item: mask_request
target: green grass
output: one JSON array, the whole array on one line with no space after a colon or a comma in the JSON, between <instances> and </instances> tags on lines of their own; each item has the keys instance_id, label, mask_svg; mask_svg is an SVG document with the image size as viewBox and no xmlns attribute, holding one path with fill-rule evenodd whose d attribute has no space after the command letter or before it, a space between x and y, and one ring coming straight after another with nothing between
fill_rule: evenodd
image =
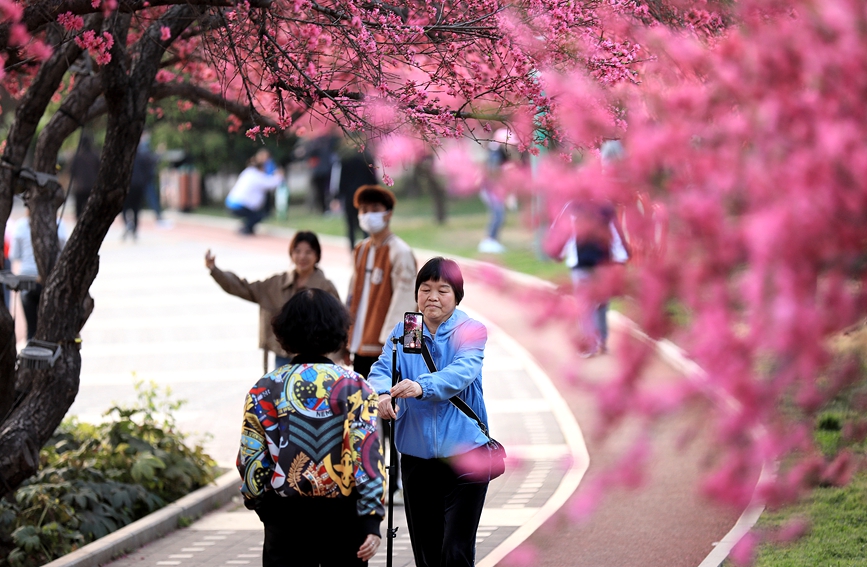
<instances>
[{"instance_id":1,"label":"green grass","mask_svg":"<svg viewBox=\"0 0 867 567\"><path fill-rule=\"evenodd\" d=\"M755 526L758 533L773 533L796 519L806 520L810 528L807 534L793 542L768 542L760 546L755 567L867 567L867 470L861 470L846 487L819 486L815 488L804 498L797 503L778 510L765 512ZM817 446L826 459L831 459L845 448L860 458L867 456L867 444L863 441L847 441L842 434L846 422L858 422L860 415L851 406L851 399L864 388L856 386L833 402L817 416L814 436ZM732 563L728 560L725 567L731 567Z\"/></svg>"},{"instance_id":2,"label":"green grass","mask_svg":"<svg viewBox=\"0 0 867 567\"><path fill-rule=\"evenodd\" d=\"M507 211L506 221L501 231L501 241L508 250L500 255L481 254L477 252L478 243L484 238L488 217L487 210L478 197L460 198L450 197L447 206L448 213L446 223L439 226L435 221L431 199L426 196L408 198L399 195L391 225L392 230L414 248L436 251L448 256L458 256L489 261L513 270L550 280L565 280L568 274L564 264L539 257L536 251L537 238L532 229L524 224L523 219L527 206L523 205L518 211ZM300 230L308 230L325 235L346 236L344 216L323 216L309 211L303 202L292 202L289 207L288 218L284 220L278 219L273 215L263 222L267 225L280 226ZM220 206L198 208L196 213L227 217L226 211Z\"/></svg>"},{"instance_id":3,"label":"green grass","mask_svg":"<svg viewBox=\"0 0 867 567\"><path fill-rule=\"evenodd\" d=\"M796 518L807 518L811 527L808 534L792 543L784 544L766 544L762 546L755 563L756 567L867 567L867 471L856 475L848 486L841 488L831 487L815 489L803 502L780 511L764 514L757 525L761 530L779 527Z\"/></svg>"},{"instance_id":4,"label":"green grass","mask_svg":"<svg viewBox=\"0 0 867 567\"><path fill-rule=\"evenodd\" d=\"M850 451L862 465L849 484L844 487L820 486L813 489L796 503L778 510L766 511L759 520L755 529L759 535L769 535L769 541L760 546L755 567L867 567L867 470L862 464L867 457L867 441L857 436L851 437L844 434L848 428L863 423L863 410L859 403L867 393L867 325L863 324L835 337L829 343L835 359L827 371L829 375L856 362L860 379L825 405L815 418L813 434L816 446L828 462L844 450ZM805 520L810 529L803 537L791 542L774 541L773 534L794 520ZM799 410L791 400L782 400L782 411L792 419L800 419ZM821 386L828 386L828 376L819 376L816 382ZM785 474L789 466L783 462L780 474ZM732 561L725 561L724 566L731 567Z\"/></svg>"}]
</instances>

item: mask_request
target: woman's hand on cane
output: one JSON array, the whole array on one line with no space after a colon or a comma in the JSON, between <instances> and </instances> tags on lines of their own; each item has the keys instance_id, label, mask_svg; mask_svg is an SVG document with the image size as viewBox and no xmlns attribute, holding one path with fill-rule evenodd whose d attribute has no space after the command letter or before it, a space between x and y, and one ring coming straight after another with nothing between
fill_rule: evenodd
<instances>
[{"instance_id":1,"label":"woman's hand on cane","mask_svg":"<svg viewBox=\"0 0 867 567\"><path fill-rule=\"evenodd\" d=\"M380 546L381 538L373 534L368 534L364 542L358 550L357 557L363 561L367 561L373 557Z\"/></svg>"},{"instance_id":2,"label":"woman's hand on cane","mask_svg":"<svg viewBox=\"0 0 867 567\"><path fill-rule=\"evenodd\" d=\"M380 417L385 420L389 420L396 419L396 411L400 408L398 407L392 408L392 397L388 394L381 394L379 397L379 401L378 408Z\"/></svg>"}]
</instances>

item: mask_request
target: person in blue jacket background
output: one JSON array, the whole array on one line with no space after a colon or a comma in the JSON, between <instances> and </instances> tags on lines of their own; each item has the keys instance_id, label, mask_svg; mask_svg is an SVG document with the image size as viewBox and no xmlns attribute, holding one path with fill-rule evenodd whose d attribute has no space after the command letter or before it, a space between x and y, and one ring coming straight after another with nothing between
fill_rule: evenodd
<instances>
[{"instance_id":1,"label":"person in blue jacket background","mask_svg":"<svg viewBox=\"0 0 867 567\"><path fill-rule=\"evenodd\" d=\"M456 308L464 295L462 274L454 260L438 257L426 262L417 275L415 289L418 308L424 315L423 338L438 371L430 373L422 355L404 353L402 341L398 347L397 364L402 380L392 388L392 340L387 341L382 353L372 367L368 379L379 396L379 411L383 419L395 419L395 443L401 457L401 471L408 526L416 567L474 566L476 534L488 486L489 479L467 474L466 463L479 462L473 455L481 451L487 452L487 437L476 422L450 402L449 398L456 395L463 399L487 426L487 417L482 388L482 366L487 335L485 326ZM391 337L402 337L402 322L393 329ZM392 398L396 399L396 407L392 409Z\"/></svg>"}]
</instances>

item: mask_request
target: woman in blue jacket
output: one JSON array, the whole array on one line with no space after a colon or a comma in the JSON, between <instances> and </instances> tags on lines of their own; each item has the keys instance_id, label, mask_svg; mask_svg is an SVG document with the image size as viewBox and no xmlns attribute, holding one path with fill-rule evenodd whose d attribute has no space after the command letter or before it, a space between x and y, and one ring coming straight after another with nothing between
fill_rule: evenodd
<instances>
[{"instance_id":1,"label":"woman in blue jacket","mask_svg":"<svg viewBox=\"0 0 867 567\"><path fill-rule=\"evenodd\" d=\"M416 567L461 567L474 565L476 534L488 486L488 479L467 472L466 463L475 461L479 451L487 452L487 438L477 423L448 400L453 396L460 396L487 426L487 415L483 396L481 371L487 334L486 327L455 308L464 296L462 275L455 261L437 257L426 263L418 273L415 286L418 308L424 315L423 339L438 371L430 373L421 354L405 354L402 343L398 348L397 364L402 380L392 388L392 344L388 342L372 368L368 379L379 395L379 411L383 419L395 419L395 437L397 450L401 453L401 467L406 514ZM400 337L402 328L399 324L391 333L391 337ZM392 398L396 398L396 407L392 409Z\"/></svg>"}]
</instances>

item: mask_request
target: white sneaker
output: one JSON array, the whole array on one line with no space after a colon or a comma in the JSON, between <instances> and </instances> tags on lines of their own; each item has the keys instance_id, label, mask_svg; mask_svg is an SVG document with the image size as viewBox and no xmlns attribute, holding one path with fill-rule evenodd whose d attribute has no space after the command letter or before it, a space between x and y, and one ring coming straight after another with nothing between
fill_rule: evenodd
<instances>
[{"instance_id":1,"label":"white sneaker","mask_svg":"<svg viewBox=\"0 0 867 567\"><path fill-rule=\"evenodd\" d=\"M393 506L403 506L404 502L403 489L398 489L394 492L393 499Z\"/></svg>"},{"instance_id":2,"label":"white sneaker","mask_svg":"<svg viewBox=\"0 0 867 567\"><path fill-rule=\"evenodd\" d=\"M481 253L499 254L505 252L505 247L500 243L498 241L491 238L486 238L481 241L478 247L478 251Z\"/></svg>"}]
</instances>

